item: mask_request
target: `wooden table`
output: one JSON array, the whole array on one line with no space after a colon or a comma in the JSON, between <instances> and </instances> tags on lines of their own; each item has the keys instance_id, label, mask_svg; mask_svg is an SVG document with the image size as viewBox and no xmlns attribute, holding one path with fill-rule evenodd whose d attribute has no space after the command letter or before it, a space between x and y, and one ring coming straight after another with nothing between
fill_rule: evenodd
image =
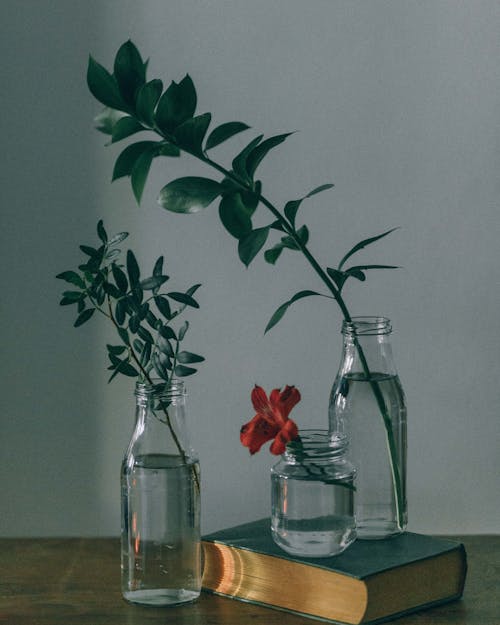
<instances>
[{"instance_id":1,"label":"wooden table","mask_svg":"<svg viewBox=\"0 0 500 625\"><path fill-rule=\"evenodd\" d=\"M117 539L0 539L0 624L5 625L229 625L311 625L317 621L204 593L197 602L179 607L167 608L149 608L130 605L122 600L120 591L119 544ZM464 599L398 619L394 623L398 625L500 625L500 536L463 536L455 538L465 543L469 566Z\"/></svg>"}]
</instances>

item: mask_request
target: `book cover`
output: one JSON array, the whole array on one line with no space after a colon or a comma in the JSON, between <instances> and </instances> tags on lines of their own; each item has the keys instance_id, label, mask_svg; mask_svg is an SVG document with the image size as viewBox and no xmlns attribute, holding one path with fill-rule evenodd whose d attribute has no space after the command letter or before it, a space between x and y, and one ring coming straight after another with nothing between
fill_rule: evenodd
<instances>
[{"instance_id":1,"label":"book cover","mask_svg":"<svg viewBox=\"0 0 500 625\"><path fill-rule=\"evenodd\" d=\"M282 551L272 540L269 518L260 520L212 533L203 537L204 563L203 590L331 622L352 625L360 623L374 625L407 613L459 598L462 594L466 575L466 555L463 545L453 541L407 532L389 539L376 541L358 540L340 555L328 558L299 558Z\"/></svg>"}]
</instances>

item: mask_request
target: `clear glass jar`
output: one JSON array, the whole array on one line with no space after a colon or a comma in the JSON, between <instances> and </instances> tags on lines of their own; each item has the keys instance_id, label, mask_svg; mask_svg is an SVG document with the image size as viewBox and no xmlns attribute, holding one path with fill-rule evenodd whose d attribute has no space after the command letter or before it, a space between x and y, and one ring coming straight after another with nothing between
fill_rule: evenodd
<instances>
[{"instance_id":1,"label":"clear glass jar","mask_svg":"<svg viewBox=\"0 0 500 625\"><path fill-rule=\"evenodd\" d=\"M391 336L392 328L389 319L381 317L354 317L352 321L343 323L343 351L340 366L331 393L329 407L329 426L332 437L348 436L350 455L357 468L357 489L355 497L355 508L358 538L377 539L401 533L407 525L406 477L407 441L406 407L404 394L394 365L391 347Z\"/></svg>"},{"instance_id":2,"label":"clear glass jar","mask_svg":"<svg viewBox=\"0 0 500 625\"><path fill-rule=\"evenodd\" d=\"M345 550L356 538L353 498L354 489L355 469L346 457L347 442L339 438L332 440L326 430L301 430L300 441L289 442L279 462L271 468L271 528L273 539L277 545L290 554L307 557L326 557L335 555Z\"/></svg>"},{"instance_id":3,"label":"clear glass jar","mask_svg":"<svg viewBox=\"0 0 500 625\"><path fill-rule=\"evenodd\" d=\"M166 606L192 601L199 597L201 586L200 508L200 483L198 458L189 444L185 421L185 405L186 395L183 381L172 381L169 386L164 383L150 385L136 383L136 425L122 464L121 479L122 522L121 535L121 550L122 592L125 599L134 603L158 606Z\"/></svg>"}]
</instances>

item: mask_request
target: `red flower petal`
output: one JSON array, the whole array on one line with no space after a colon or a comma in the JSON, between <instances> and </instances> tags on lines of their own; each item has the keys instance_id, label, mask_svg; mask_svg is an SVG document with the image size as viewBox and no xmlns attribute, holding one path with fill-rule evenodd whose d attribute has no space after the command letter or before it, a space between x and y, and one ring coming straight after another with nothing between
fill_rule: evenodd
<instances>
[{"instance_id":1,"label":"red flower petal","mask_svg":"<svg viewBox=\"0 0 500 625\"><path fill-rule=\"evenodd\" d=\"M249 448L249 450L252 455L260 450L263 444L275 437L279 430L278 426L273 426L258 413L251 421L244 425L242 427L240 431L240 440L243 445Z\"/></svg>"},{"instance_id":2,"label":"red flower petal","mask_svg":"<svg viewBox=\"0 0 500 625\"><path fill-rule=\"evenodd\" d=\"M271 453L276 455L280 455L284 453L287 443L293 440L298 437L298 428L293 420L289 419L285 424L283 428L277 433L273 442L270 448Z\"/></svg>"}]
</instances>

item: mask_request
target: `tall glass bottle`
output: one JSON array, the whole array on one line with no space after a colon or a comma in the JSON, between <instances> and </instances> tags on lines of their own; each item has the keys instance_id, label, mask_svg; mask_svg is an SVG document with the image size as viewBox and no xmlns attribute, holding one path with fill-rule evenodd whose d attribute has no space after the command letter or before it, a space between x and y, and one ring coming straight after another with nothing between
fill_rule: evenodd
<instances>
[{"instance_id":1,"label":"tall glass bottle","mask_svg":"<svg viewBox=\"0 0 500 625\"><path fill-rule=\"evenodd\" d=\"M377 539L401 533L407 525L406 477L407 438L405 398L393 360L390 337L392 329L389 319L381 317L355 317L349 322L344 321L342 329L343 337L343 350L340 366L331 393L329 407L329 424L331 437L348 436L352 459L357 469L357 489L355 495L355 510L358 538Z\"/></svg>"},{"instance_id":2,"label":"tall glass bottle","mask_svg":"<svg viewBox=\"0 0 500 625\"><path fill-rule=\"evenodd\" d=\"M134 603L159 606L166 606L195 600L199 596L201 587L200 498L199 463L195 453L189 444L185 421L185 407L186 395L183 381L173 381L169 384L136 384L136 425L122 464L121 479L122 525L121 533L122 592L125 599Z\"/></svg>"}]
</instances>

